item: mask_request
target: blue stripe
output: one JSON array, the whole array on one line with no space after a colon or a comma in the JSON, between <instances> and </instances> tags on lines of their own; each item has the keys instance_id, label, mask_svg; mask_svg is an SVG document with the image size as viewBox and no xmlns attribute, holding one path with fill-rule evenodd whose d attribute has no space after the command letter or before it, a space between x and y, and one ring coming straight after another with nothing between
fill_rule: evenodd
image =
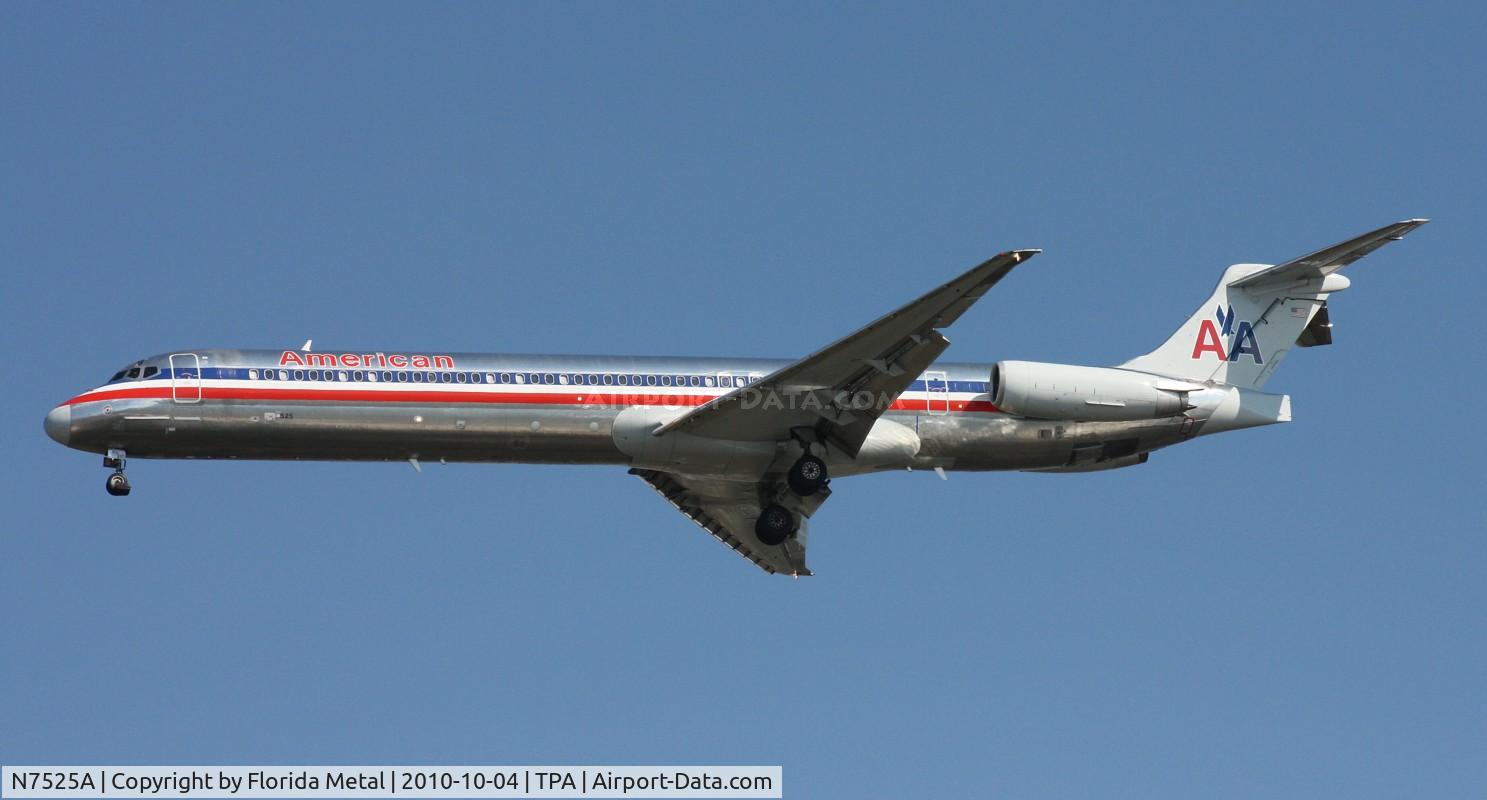
<instances>
[{"instance_id":1,"label":"blue stripe","mask_svg":"<svg viewBox=\"0 0 1487 800\"><path fill-rule=\"evenodd\" d=\"M985 381L947 381L937 379L931 382L916 379L904 391L923 392L928 390L927 384L932 383L935 391L984 394L988 392L989 383ZM199 372L202 379L252 381L247 367L204 367L199 370L181 370L183 377L192 372ZM614 389L647 388L714 389L718 386L674 386L646 385L638 387L613 384L603 384L575 383L563 384L543 382L539 384L530 382L523 384L510 383L486 384L483 379L477 382L481 385L516 385L571 386L577 388L591 386ZM488 373L500 375L500 371L427 370L367 369L314 368L321 372L365 372L369 371L394 373L399 372L434 372L453 375L464 372L468 375L482 376ZM287 372L293 381L296 370L303 376L298 380L309 380L308 375L310 368L283 368L272 370ZM152 376L151 380L171 379L175 377L174 371L165 367L158 375ZM664 375L675 378L675 373L627 373L622 374L660 377ZM109 384L131 383L136 380L125 377ZM561 373L570 375L599 375L620 373ZM523 375L556 375L560 373L540 373L522 372ZM450 385L470 385L470 383L459 384L452 377ZM257 373L261 374L267 370L252 368ZM704 379L717 376L697 376ZM339 384L343 381L331 381Z\"/></svg>"}]
</instances>

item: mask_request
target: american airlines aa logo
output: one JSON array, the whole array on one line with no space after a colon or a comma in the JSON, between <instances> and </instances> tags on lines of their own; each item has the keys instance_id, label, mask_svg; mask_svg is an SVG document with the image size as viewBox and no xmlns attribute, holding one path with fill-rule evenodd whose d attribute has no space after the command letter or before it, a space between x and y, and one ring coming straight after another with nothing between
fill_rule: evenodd
<instances>
[{"instance_id":1,"label":"american airlines aa logo","mask_svg":"<svg viewBox=\"0 0 1487 800\"><path fill-rule=\"evenodd\" d=\"M1232 306L1226 308L1222 305L1217 308L1216 318L1219 324L1210 319L1202 320L1191 358L1198 361L1206 351L1215 354L1220 360L1237 361L1242 353L1251 356L1255 364L1263 364L1263 357L1255 336L1252 323L1248 321L1238 321L1236 325ZM1232 347L1226 348L1220 335L1232 337Z\"/></svg>"}]
</instances>

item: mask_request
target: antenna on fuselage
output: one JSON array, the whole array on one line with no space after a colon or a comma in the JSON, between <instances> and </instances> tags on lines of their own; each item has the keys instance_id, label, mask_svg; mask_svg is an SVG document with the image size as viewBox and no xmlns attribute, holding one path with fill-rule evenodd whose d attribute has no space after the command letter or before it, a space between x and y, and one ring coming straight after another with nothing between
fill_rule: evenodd
<instances>
[{"instance_id":1,"label":"antenna on fuselage","mask_svg":"<svg viewBox=\"0 0 1487 800\"><path fill-rule=\"evenodd\" d=\"M312 347L313 339L307 339L301 347L299 351L306 352L310 352Z\"/></svg>"}]
</instances>

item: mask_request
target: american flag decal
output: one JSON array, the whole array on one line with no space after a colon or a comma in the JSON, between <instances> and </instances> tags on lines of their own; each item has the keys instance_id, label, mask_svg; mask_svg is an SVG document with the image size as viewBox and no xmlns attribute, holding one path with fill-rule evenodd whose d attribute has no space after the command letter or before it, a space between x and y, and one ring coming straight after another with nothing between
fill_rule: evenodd
<instances>
[{"instance_id":1,"label":"american flag decal","mask_svg":"<svg viewBox=\"0 0 1487 800\"><path fill-rule=\"evenodd\" d=\"M1295 318L1305 318L1307 314L1305 307L1290 307L1290 315Z\"/></svg>"}]
</instances>

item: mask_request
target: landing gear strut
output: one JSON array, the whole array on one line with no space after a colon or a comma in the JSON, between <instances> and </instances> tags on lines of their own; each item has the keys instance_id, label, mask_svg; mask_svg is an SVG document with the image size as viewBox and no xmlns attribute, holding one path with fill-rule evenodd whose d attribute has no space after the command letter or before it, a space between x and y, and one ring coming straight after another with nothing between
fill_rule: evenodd
<instances>
[{"instance_id":1,"label":"landing gear strut","mask_svg":"<svg viewBox=\"0 0 1487 800\"><path fill-rule=\"evenodd\" d=\"M796 517L786 508L778 504L769 504L762 508L755 527L756 535L763 544L772 546L781 544L797 529Z\"/></svg>"},{"instance_id":2,"label":"landing gear strut","mask_svg":"<svg viewBox=\"0 0 1487 800\"><path fill-rule=\"evenodd\" d=\"M124 450L109 449L104 459L104 466L114 470L106 480L106 491L112 496L127 496L132 489L124 472L126 457Z\"/></svg>"},{"instance_id":3,"label":"landing gear strut","mask_svg":"<svg viewBox=\"0 0 1487 800\"><path fill-rule=\"evenodd\" d=\"M815 494L823 488L828 482L828 474L825 462L807 452L791 466L787 474L787 483L792 492L802 497L808 497Z\"/></svg>"}]
</instances>

